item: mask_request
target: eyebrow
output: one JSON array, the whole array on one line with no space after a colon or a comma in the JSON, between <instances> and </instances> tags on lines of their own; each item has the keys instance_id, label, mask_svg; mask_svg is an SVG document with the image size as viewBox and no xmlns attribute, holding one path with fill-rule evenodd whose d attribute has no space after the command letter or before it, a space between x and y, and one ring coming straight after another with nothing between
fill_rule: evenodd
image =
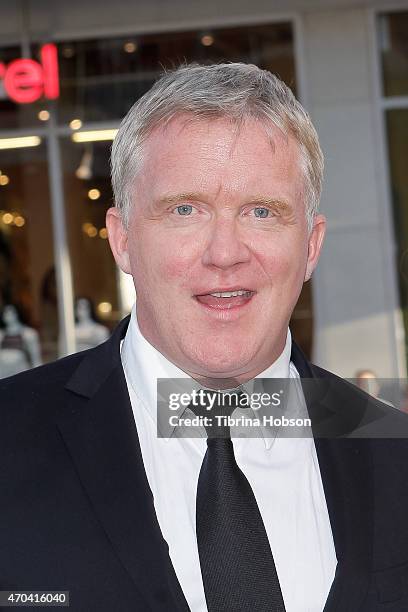
<instances>
[{"instance_id":1,"label":"eyebrow","mask_svg":"<svg viewBox=\"0 0 408 612\"><path fill-rule=\"evenodd\" d=\"M169 194L162 197L158 200L158 204L174 204L182 201L189 200L201 200L205 199L204 194L189 192L177 194Z\"/></svg>"},{"instance_id":2,"label":"eyebrow","mask_svg":"<svg viewBox=\"0 0 408 612\"><path fill-rule=\"evenodd\" d=\"M293 213L294 211L293 207L285 200L277 198L273 198L260 196L257 196L253 198L252 197L248 199L248 204L262 206L268 206L273 207L277 209L284 215L288 215Z\"/></svg>"}]
</instances>

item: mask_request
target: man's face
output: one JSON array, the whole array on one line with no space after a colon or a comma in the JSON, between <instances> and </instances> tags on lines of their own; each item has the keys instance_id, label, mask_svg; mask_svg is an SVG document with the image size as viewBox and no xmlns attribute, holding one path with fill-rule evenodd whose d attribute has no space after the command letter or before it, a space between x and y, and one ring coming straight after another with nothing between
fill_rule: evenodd
<instances>
[{"instance_id":1,"label":"man's face","mask_svg":"<svg viewBox=\"0 0 408 612\"><path fill-rule=\"evenodd\" d=\"M137 316L142 335L163 354L187 373L196 377L248 379L262 371L278 357L284 347L288 323L305 279L310 276L316 264L324 232L324 217L317 217L312 234L308 235L303 196L303 178L300 168L298 147L294 139L285 137L278 128L271 126L272 140L255 120L248 120L239 130L226 119L192 121L180 116L168 125L153 132L146 145L146 157L134 188L134 200L127 233L122 228L115 208L108 213L108 226L112 247L119 265L133 276L137 294Z\"/></svg>"}]
</instances>

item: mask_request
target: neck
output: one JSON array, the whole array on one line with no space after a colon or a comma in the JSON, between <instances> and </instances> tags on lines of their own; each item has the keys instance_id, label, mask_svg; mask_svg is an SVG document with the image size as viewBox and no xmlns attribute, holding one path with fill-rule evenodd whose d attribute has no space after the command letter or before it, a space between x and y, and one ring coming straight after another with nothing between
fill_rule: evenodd
<instances>
[{"instance_id":1,"label":"neck","mask_svg":"<svg viewBox=\"0 0 408 612\"><path fill-rule=\"evenodd\" d=\"M285 335L278 347L269 358L249 370L220 373L210 373L195 372L185 368L181 368L192 378L205 388L212 389L233 389L251 380L274 365L281 356L285 349L287 336Z\"/></svg>"}]
</instances>

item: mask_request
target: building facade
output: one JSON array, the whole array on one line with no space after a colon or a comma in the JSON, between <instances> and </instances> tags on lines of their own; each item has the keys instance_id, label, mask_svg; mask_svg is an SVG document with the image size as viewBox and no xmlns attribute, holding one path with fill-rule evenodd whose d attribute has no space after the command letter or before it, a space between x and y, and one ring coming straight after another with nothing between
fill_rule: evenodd
<instances>
[{"instance_id":1,"label":"building facade","mask_svg":"<svg viewBox=\"0 0 408 612\"><path fill-rule=\"evenodd\" d=\"M405 377L408 328L408 171L408 2L363 2L340 0L301 1L229 0L201 2L182 0L122 0L118 3L34 0L18 3L0 2L0 306L3 313L0 340L3 370L27 367L93 344L127 312L134 298L130 281L116 270L106 237L105 212L112 203L109 175L109 149L118 124L133 102L148 89L163 69L187 61L249 61L278 74L294 91L310 113L320 136L327 163L321 209L328 219L328 232L321 262L310 283L305 285L291 324L293 334L316 363L349 378L360 368L371 368L381 377ZM58 93L53 79L54 59L58 67ZM14 64L20 58L30 59L35 65ZM18 337L18 320L25 332Z\"/></svg>"}]
</instances>

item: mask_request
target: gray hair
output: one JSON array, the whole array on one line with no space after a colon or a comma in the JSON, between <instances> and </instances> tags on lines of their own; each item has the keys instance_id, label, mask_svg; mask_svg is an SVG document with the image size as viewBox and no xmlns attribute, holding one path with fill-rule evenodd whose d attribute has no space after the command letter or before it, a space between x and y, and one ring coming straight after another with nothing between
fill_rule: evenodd
<instances>
[{"instance_id":1,"label":"gray hair","mask_svg":"<svg viewBox=\"0 0 408 612\"><path fill-rule=\"evenodd\" d=\"M239 126L246 118L254 118L264 123L266 129L271 122L287 135L292 135L299 144L301 169L304 176L304 196L309 232L313 225L313 219L318 210L323 178L323 156L316 131L307 113L295 97L289 87L273 74L254 65L242 63L224 63L209 65L199 65L194 62L165 73L132 107L122 121L112 146L111 157L112 182L115 204L120 211L124 225L128 225L134 181L143 163L143 150L145 142L154 129L161 125L165 126L175 117L182 114L190 114L192 118L203 119L229 118Z\"/></svg>"}]
</instances>

